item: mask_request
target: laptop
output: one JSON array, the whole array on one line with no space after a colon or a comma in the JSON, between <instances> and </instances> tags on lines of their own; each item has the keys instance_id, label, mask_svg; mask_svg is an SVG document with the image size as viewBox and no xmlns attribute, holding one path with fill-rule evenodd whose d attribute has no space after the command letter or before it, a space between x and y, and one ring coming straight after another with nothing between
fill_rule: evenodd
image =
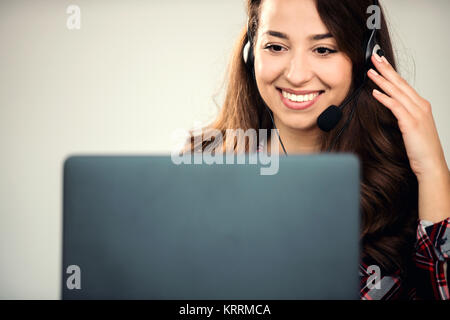
<instances>
[{"instance_id":1,"label":"laptop","mask_svg":"<svg viewBox=\"0 0 450 320\"><path fill-rule=\"evenodd\" d=\"M141 299L174 300L275 300L314 299L359 299L359 198L360 164L358 158L351 154L280 155L277 174L261 174L261 163L175 164L171 156L92 156L74 155L67 158L64 163L62 299Z\"/></svg>"}]
</instances>

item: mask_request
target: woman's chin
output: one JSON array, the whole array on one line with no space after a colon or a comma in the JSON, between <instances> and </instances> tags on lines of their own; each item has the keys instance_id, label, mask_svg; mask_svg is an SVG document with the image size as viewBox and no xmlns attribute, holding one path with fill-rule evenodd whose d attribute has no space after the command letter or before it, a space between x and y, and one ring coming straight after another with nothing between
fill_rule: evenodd
<instances>
[{"instance_id":1,"label":"woman's chin","mask_svg":"<svg viewBox=\"0 0 450 320\"><path fill-rule=\"evenodd\" d=\"M308 120L302 119L299 121L290 121L286 123L285 122L285 126L297 131L309 131L319 129L317 125L317 119L310 119Z\"/></svg>"}]
</instances>

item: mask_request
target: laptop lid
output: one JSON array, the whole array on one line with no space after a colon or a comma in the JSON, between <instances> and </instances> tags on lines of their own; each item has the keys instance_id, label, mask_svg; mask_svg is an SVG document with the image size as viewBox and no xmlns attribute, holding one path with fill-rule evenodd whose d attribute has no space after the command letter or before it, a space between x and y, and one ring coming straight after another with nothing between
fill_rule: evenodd
<instances>
[{"instance_id":1,"label":"laptop lid","mask_svg":"<svg viewBox=\"0 0 450 320\"><path fill-rule=\"evenodd\" d=\"M293 155L279 158L278 173L270 175L261 175L260 165L244 164L174 164L170 156L71 156L64 162L64 192L62 288L62 299L294 299L359 299L359 161L355 156L347 154L331 155Z\"/></svg>"}]
</instances>

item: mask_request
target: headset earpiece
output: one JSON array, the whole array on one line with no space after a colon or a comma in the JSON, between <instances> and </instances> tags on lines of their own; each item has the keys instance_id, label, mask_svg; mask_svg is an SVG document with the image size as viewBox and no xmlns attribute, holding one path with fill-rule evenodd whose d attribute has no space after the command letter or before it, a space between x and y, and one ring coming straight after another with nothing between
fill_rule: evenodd
<instances>
[{"instance_id":1,"label":"headset earpiece","mask_svg":"<svg viewBox=\"0 0 450 320\"><path fill-rule=\"evenodd\" d=\"M253 73L254 63L253 47L251 41L247 41L246 45L244 46L243 53L243 59L247 68L250 73Z\"/></svg>"},{"instance_id":2,"label":"headset earpiece","mask_svg":"<svg viewBox=\"0 0 450 320\"><path fill-rule=\"evenodd\" d=\"M379 55L381 57L385 55L384 51L381 48L377 43L374 48L372 53L375 54L375 53Z\"/></svg>"},{"instance_id":3,"label":"headset earpiece","mask_svg":"<svg viewBox=\"0 0 450 320\"><path fill-rule=\"evenodd\" d=\"M247 67L250 72L253 72L254 64L253 42L253 39L251 33L250 26L250 22L248 19L247 24L247 42L244 47L243 52L243 59Z\"/></svg>"},{"instance_id":4,"label":"headset earpiece","mask_svg":"<svg viewBox=\"0 0 450 320\"><path fill-rule=\"evenodd\" d=\"M246 64L248 63L248 56L250 48L251 45L249 41L248 40L245 46L244 45L243 54L243 59Z\"/></svg>"},{"instance_id":5,"label":"headset earpiece","mask_svg":"<svg viewBox=\"0 0 450 320\"><path fill-rule=\"evenodd\" d=\"M379 55L380 57L385 55L385 54L381 47L378 43L376 39L377 29L372 29L368 35L370 35L366 37L366 41L364 42L365 48L364 47L365 56L364 54L365 63L364 67L365 71L363 74L363 78L360 79L364 82L367 81L367 73L370 69L374 69L375 67L372 62L371 58L375 53Z\"/></svg>"}]
</instances>

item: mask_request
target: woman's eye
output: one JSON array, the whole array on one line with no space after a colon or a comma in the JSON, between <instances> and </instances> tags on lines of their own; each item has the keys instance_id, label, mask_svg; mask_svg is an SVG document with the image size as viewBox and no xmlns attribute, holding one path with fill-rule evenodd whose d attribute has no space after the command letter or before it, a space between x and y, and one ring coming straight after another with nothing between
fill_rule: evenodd
<instances>
[{"instance_id":1,"label":"woman's eye","mask_svg":"<svg viewBox=\"0 0 450 320\"><path fill-rule=\"evenodd\" d=\"M278 45L269 45L264 48L267 49L268 49L273 52L281 52L283 49L283 47Z\"/></svg>"},{"instance_id":2,"label":"woman's eye","mask_svg":"<svg viewBox=\"0 0 450 320\"><path fill-rule=\"evenodd\" d=\"M319 54L319 55L323 56L327 56L329 54L335 53L338 51L330 49L326 47L320 47L315 49Z\"/></svg>"},{"instance_id":3,"label":"woman's eye","mask_svg":"<svg viewBox=\"0 0 450 320\"><path fill-rule=\"evenodd\" d=\"M315 49L319 55L324 56L326 56L333 53L335 53L338 51L325 47L319 47ZM282 52L284 48L282 46L278 45L268 45L265 48L265 49L269 49L269 51L276 53Z\"/></svg>"}]
</instances>

